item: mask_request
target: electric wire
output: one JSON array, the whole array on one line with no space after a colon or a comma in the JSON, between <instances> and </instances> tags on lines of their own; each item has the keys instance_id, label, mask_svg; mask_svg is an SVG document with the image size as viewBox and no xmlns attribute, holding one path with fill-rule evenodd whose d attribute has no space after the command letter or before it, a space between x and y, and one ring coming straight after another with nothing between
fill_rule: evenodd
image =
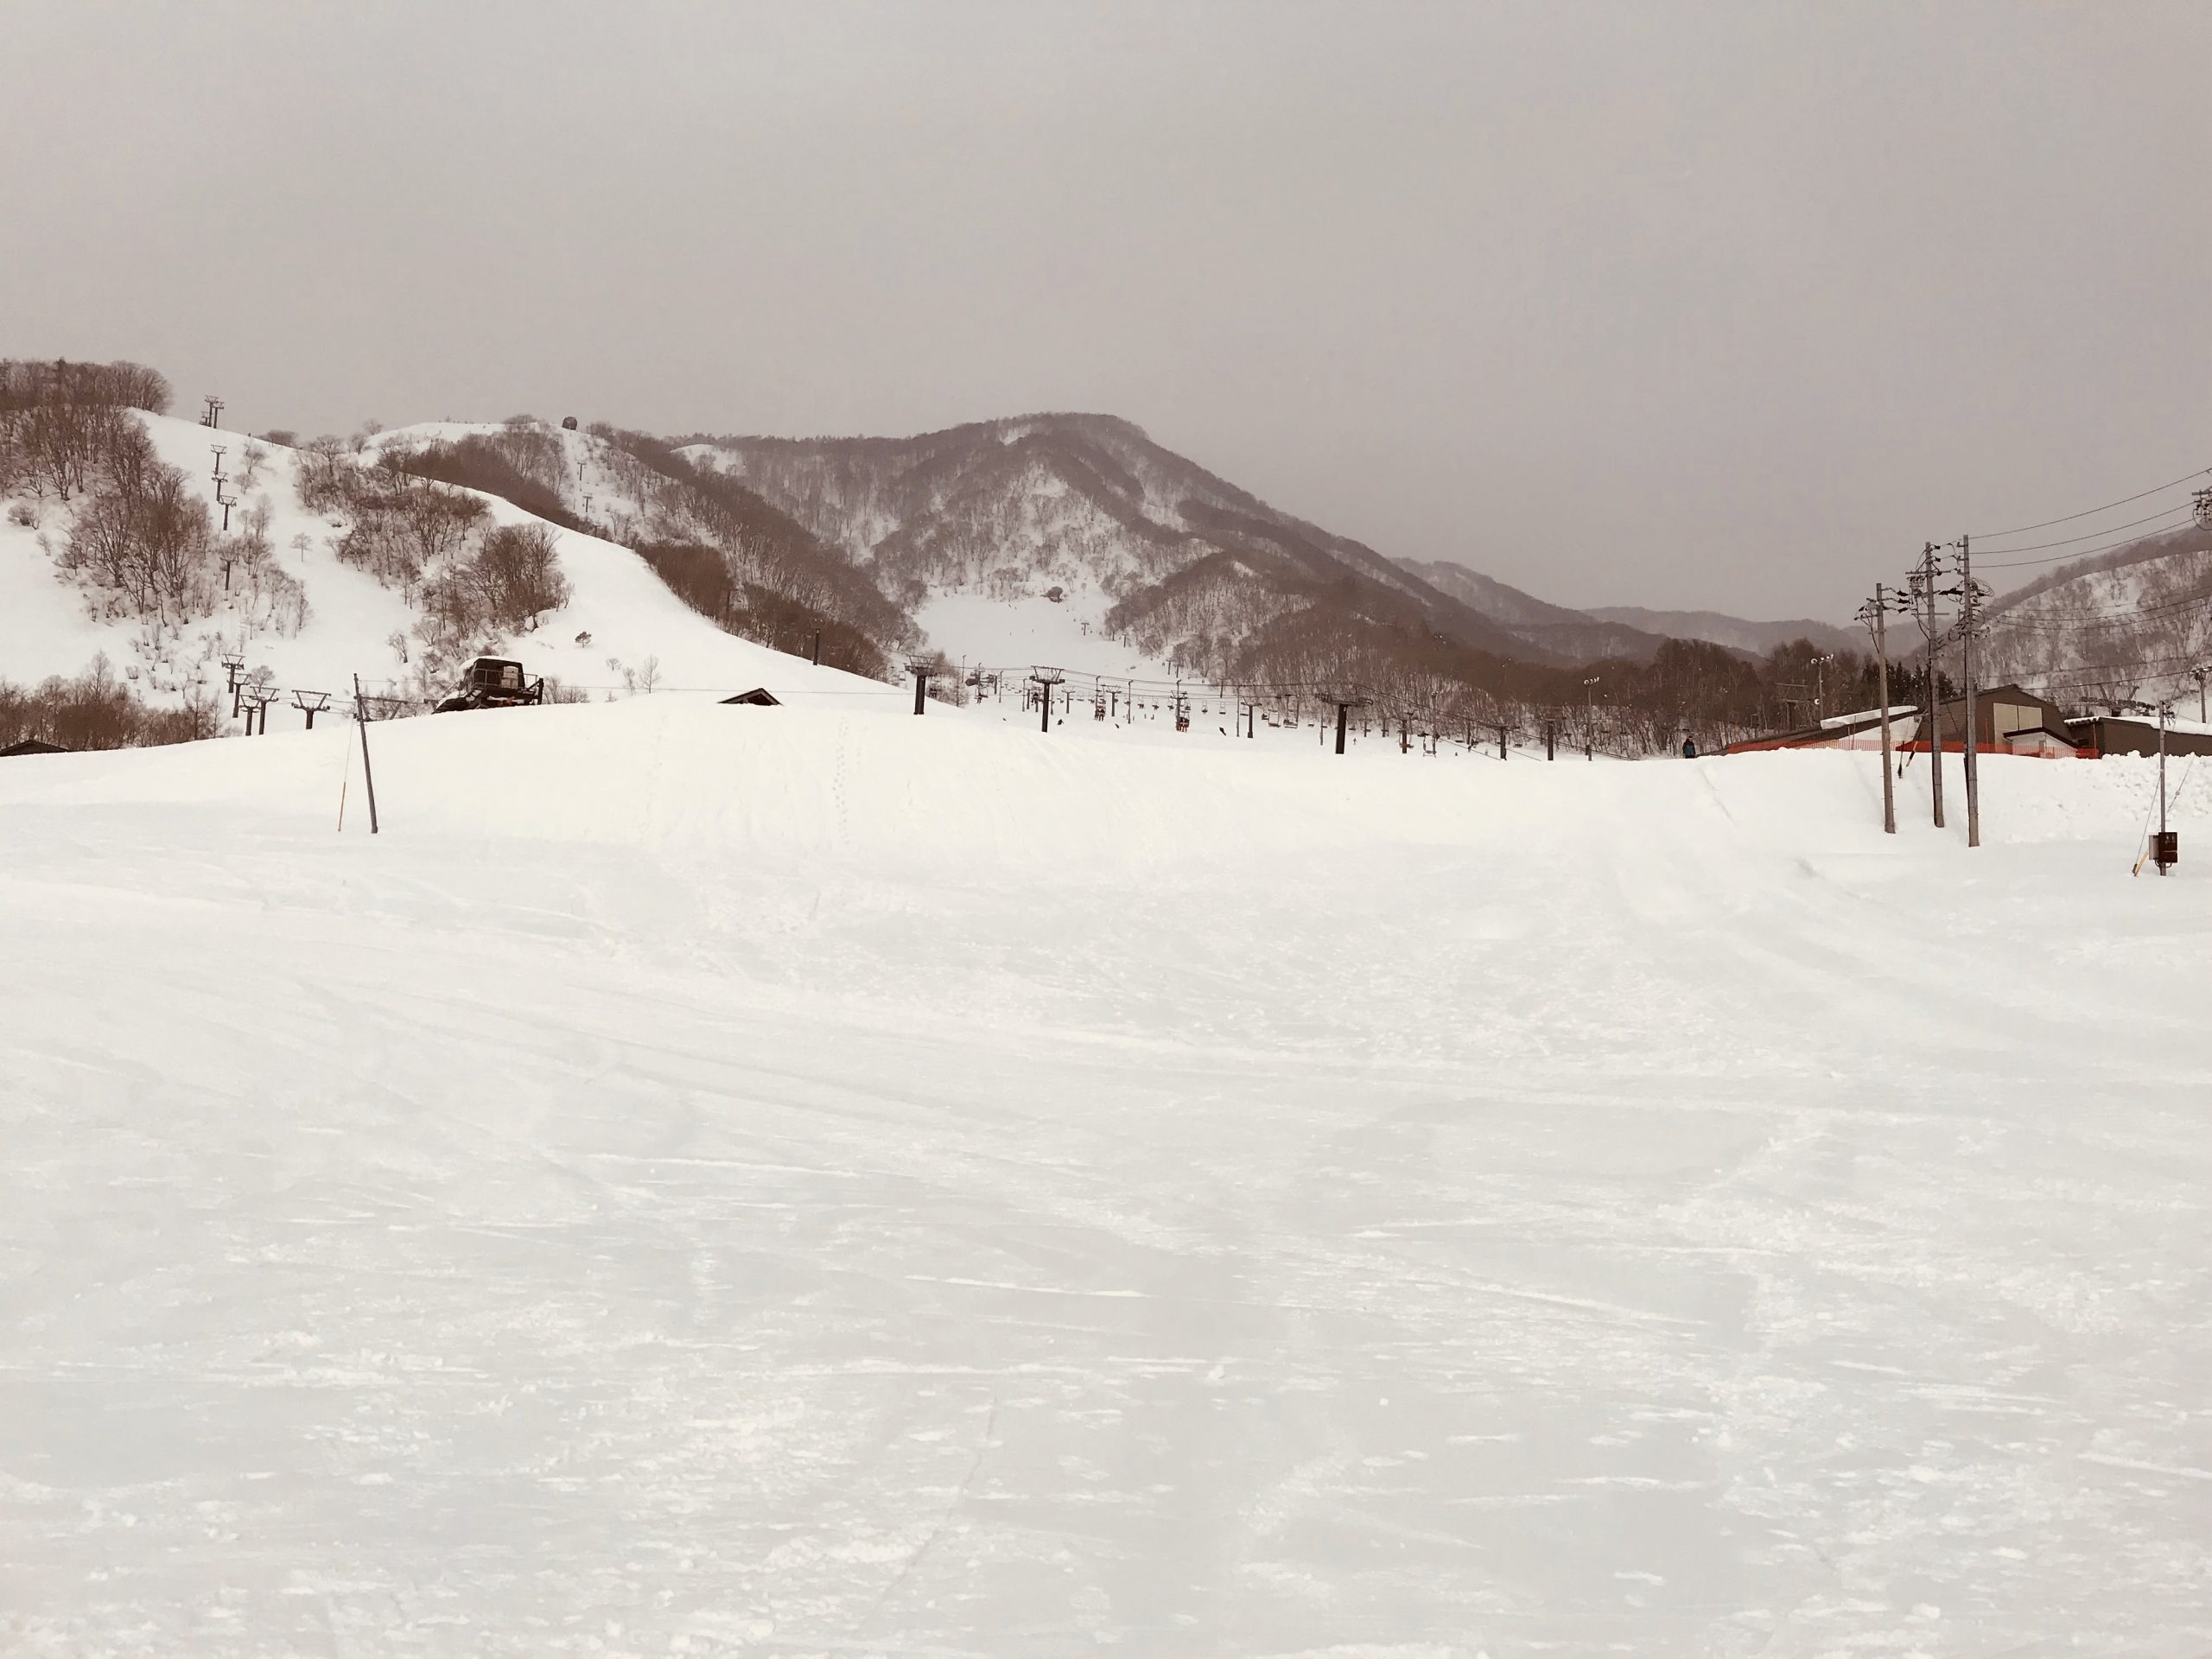
<instances>
[{"instance_id":1,"label":"electric wire","mask_svg":"<svg viewBox=\"0 0 2212 1659\"><path fill-rule=\"evenodd\" d=\"M2197 469L2176 480L2099 506L2048 520L2006 530L1974 533L1975 539L1998 540L2008 536L2026 533L2075 521L2140 500L2212 474L2212 466Z\"/></svg>"},{"instance_id":2,"label":"electric wire","mask_svg":"<svg viewBox=\"0 0 2212 1659\"><path fill-rule=\"evenodd\" d=\"M2061 555L2058 559L2033 561L2009 559L2011 555L2040 550L2094 539L2162 520L2192 513L2192 506L2171 507L2125 524L2111 525L2070 537L1994 550L2002 556L1982 561L1993 567L2002 568L2007 565L2057 562L2061 559L2084 556L2080 554ZM2152 531L2140 536L2122 537L2113 544L2124 544L2126 541L2147 539Z\"/></svg>"}]
</instances>

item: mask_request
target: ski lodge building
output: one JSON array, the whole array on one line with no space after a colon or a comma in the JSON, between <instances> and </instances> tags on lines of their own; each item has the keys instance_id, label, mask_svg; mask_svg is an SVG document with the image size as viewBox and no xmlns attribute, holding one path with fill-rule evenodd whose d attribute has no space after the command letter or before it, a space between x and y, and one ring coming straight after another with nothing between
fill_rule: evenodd
<instances>
[{"instance_id":1,"label":"ski lodge building","mask_svg":"<svg viewBox=\"0 0 2212 1659\"><path fill-rule=\"evenodd\" d=\"M1979 690L1974 699L1974 733L1977 748L1985 753L2054 758L2092 758L2101 751L2082 745L2092 740L2077 732L2058 705L2011 683ZM1783 748L1879 749L1881 742L1881 711L1878 709L1829 717L1815 727L1726 745L1720 753L1732 754ZM1891 741L1900 753L1921 753L1929 748L1919 708L1909 705L1891 709ZM1961 696L1938 705L1935 727L1945 753L1963 752L1966 732L1966 699Z\"/></svg>"},{"instance_id":2,"label":"ski lodge building","mask_svg":"<svg viewBox=\"0 0 2212 1659\"><path fill-rule=\"evenodd\" d=\"M2087 753L2100 756L2110 754L2156 755L2160 750L2160 733L2156 718L2137 715L2091 715L2074 718L2067 723ZM2212 754L2212 727L2199 721L2170 722L2164 735L2164 752L2170 755Z\"/></svg>"}]
</instances>

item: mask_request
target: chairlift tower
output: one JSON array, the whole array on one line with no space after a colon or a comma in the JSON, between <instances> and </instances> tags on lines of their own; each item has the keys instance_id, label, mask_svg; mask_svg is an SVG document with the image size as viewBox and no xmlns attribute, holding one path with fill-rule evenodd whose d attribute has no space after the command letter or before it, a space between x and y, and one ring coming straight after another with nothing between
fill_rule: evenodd
<instances>
[{"instance_id":1,"label":"chairlift tower","mask_svg":"<svg viewBox=\"0 0 2212 1659\"><path fill-rule=\"evenodd\" d=\"M226 657L218 660L226 672L226 690L233 697L232 719L238 718L240 712L240 677L245 665L245 658Z\"/></svg>"},{"instance_id":2,"label":"chairlift tower","mask_svg":"<svg viewBox=\"0 0 2212 1659\"><path fill-rule=\"evenodd\" d=\"M1355 708L1365 708L1372 699L1355 688L1342 688L1328 696L1336 709L1335 740L1335 752L1338 756L1345 753L1349 710Z\"/></svg>"},{"instance_id":3,"label":"chairlift tower","mask_svg":"<svg viewBox=\"0 0 2212 1659\"><path fill-rule=\"evenodd\" d=\"M1039 686L1041 709L1040 731L1049 733L1051 726L1052 701L1054 689L1065 682L1065 675L1057 668L1036 667L1028 677L1030 682Z\"/></svg>"}]
</instances>

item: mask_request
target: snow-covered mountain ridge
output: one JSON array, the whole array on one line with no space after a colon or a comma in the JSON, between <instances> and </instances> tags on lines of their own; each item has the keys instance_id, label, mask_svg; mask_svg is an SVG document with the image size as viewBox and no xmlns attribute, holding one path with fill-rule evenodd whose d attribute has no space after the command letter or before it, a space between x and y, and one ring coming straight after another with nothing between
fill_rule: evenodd
<instances>
[{"instance_id":1,"label":"snow-covered mountain ridge","mask_svg":"<svg viewBox=\"0 0 2212 1659\"><path fill-rule=\"evenodd\" d=\"M869 569L924 619L947 595L982 595L1013 605L1051 593L1090 626L1161 660L1223 674L1270 656L1270 638L1324 610L1440 632L1503 659L1564 664L1611 657L1649 660L1669 631L1548 603L1450 559L1392 558L1280 511L1152 440L1129 421L1096 414L1042 414L987 422L902 439L697 438L682 452L735 476ZM1708 639L1741 649L1740 636L1772 626L1682 612L1677 638Z\"/></svg>"},{"instance_id":2,"label":"snow-covered mountain ridge","mask_svg":"<svg viewBox=\"0 0 2212 1659\"><path fill-rule=\"evenodd\" d=\"M1285 513L1153 441L1130 422L1099 414L1041 414L963 426L905 439L696 438L680 453L738 478L817 534L865 563L889 594L921 611L949 595L1047 601L1148 658L1211 676L1257 675L1277 659L1287 632L1320 616L1348 627L1370 624L1439 634L1503 658L1549 660L1551 657L1422 577L1363 545Z\"/></svg>"}]
</instances>

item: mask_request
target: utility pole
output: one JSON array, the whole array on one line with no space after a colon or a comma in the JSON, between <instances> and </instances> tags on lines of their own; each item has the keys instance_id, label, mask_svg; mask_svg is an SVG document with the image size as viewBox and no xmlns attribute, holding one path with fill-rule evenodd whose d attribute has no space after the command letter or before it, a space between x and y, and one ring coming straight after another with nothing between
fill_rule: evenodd
<instances>
[{"instance_id":1,"label":"utility pole","mask_svg":"<svg viewBox=\"0 0 2212 1659\"><path fill-rule=\"evenodd\" d=\"M358 674L353 677L357 723L359 732L372 835L379 834L379 825L371 766L365 704Z\"/></svg>"},{"instance_id":2,"label":"utility pole","mask_svg":"<svg viewBox=\"0 0 2212 1659\"><path fill-rule=\"evenodd\" d=\"M1051 728L1052 700L1053 689L1063 683L1065 677L1058 669L1036 669L1028 678L1039 686L1041 711L1040 731L1049 734Z\"/></svg>"},{"instance_id":3,"label":"utility pole","mask_svg":"<svg viewBox=\"0 0 2212 1659\"><path fill-rule=\"evenodd\" d=\"M328 705L330 699L327 693L295 690L293 696L294 706L303 712L306 717L306 730L313 730L315 715Z\"/></svg>"},{"instance_id":4,"label":"utility pole","mask_svg":"<svg viewBox=\"0 0 2212 1659\"><path fill-rule=\"evenodd\" d=\"M1965 725L1963 761L1967 806L1967 847L1980 847L1978 785L1977 702L1973 644L1978 629L1978 602L1983 591L1972 577L1970 537L1962 535L1958 543L1960 582L1957 589L1961 608L1960 628L1962 647L1962 669Z\"/></svg>"},{"instance_id":5,"label":"utility pole","mask_svg":"<svg viewBox=\"0 0 2212 1659\"><path fill-rule=\"evenodd\" d=\"M1586 760L1594 761L1594 688L1599 683L1599 677L1590 677L1583 681L1586 690Z\"/></svg>"},{"instance_id":6,"label":"utility pole","mask_svg":"<svg viewBox=\"0 0 2212 1659\"><path fill-rule=\"evenodd\" d=\"M1881 704L1880 721L1884 827L1885 834L1897 834L1894 792L1890 690L1885 634L1885 617L1889 604L1883 584L1877 582L1873 599L1860 612L1861 620L1870 620L1878 656L1878 695Z\"/></svg>"},{"instance_id":7,"label":"utility pole","mask_svg":"<svg viewBox=\"0 0 2212 1659\"><path fill-rule=\"evenodd\" d=\"M1926 681L1921 725L1929 744L1931 790L1934 827L1945 828L1942 779L1941 708L1936 649L1936 545L1927 542L1919 565L1912 574L1910 583L1917 621L1924 638Z\"/></svg>"},{"instance_id":8,"label":"utility pole","mask_svg":"<svg viewBox=\"0 0 2212 1659\"><path fill-rule=\"evenodd\" d=\"M1825 665L1834 660L1833 653L1822 653L1815 655L1813 661L1816 674L1815 704L1815 726L1821 726L1825 721Z\"/></svg>"},{"instance_id":9,"label":"utility pole","mask_svg":"<svg viewBox=\"0 0 2212 1659\"><path fill-rule=\"evenodd\" d=\"M2152 848L2152 860L2163 878L2176 861L2176 838L2168 827L2168 809L2166 784L2167 727L2171 713L2171 701L2159 704L2158 794L2159 798L2159 829Z\"/></svg>"},{"instance_id":10,"label":"utility pole","mask_svg":"<svg viewBox=\"0 0 2212 1659\"><path fill-rule=\"evenodd\" d=\"M810 656L811 664L819 666L821 659L821 631L817 629L813 632Z\"/></svg>"},{"instance_id":11,"label":"utility pole","mask_svg":"<svg viewBox=\"0 0 2212 1659\"><path fill-rule=\"evenodd\" d=\"M2207 677L2212 675L2212 665L2200 664L2189 671L2198 685L2200 706L2200 723L2207 722Z\"/></svg>"},{"instance_id":12,"label":"utility pole","mask_svg":"<svg viewBox=\"0 0 2212 1659\"><path fill-rule=\"evenodd\" d=\"M918 716L924 715L928 680L931 673L931 664L925 660L914 659L906 664L907 670L915 678L913 714Z\"/></svg>"}]
</instances>

